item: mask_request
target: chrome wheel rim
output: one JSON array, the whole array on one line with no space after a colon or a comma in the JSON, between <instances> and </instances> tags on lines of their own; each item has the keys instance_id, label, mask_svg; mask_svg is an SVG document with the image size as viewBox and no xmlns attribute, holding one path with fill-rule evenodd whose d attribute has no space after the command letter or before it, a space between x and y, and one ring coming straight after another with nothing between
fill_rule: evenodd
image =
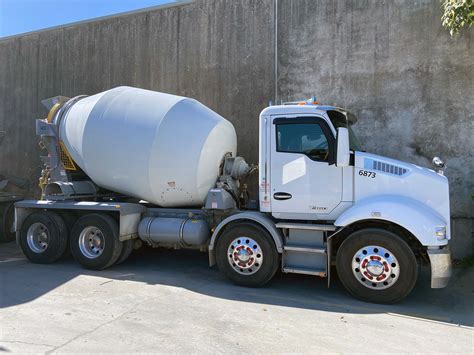
<instances>
[{"instance_id":1,"label":"chrome wheel rim","mask_svg":"<svg viewBox=\"0 0 474 355\"><path fill-rule=\"evenodd\" d=\"M48 247L50 240L49 232L47 227L42 223L36 222L29 227L27 231L27 243L29 248L34 252L39 254L44 252Z\"/></svg>"},{"instance_id":2,"label":"chrome wheel rim","mask_svg":"<svg viewBox=\"0 0 474 355\"><path fill-rule=\"evenodd\" d=\"M243 237L236 238L230 245L228 249L228 260L233 270L240 274L249 275L256 273L261 268L263 260L263 256L262 249L256 241L249 237L241 236Z\"/></svg>"},{"instance_id":3,"label":"chrome wheel rim","mask_svg":"<svg viewBox=\"0 0 474 355\"><path fill-rule=\"evenodd\" d=\"M352 261L352 270L355 277L361 284L370 289L381 290L392 287L398 280L400 272L400 266L396 257L391 251L383 247L371 245L359 249L354 255Z\"/></svg>"},{"instance_id":4,"label":"chrome wheel rim","mask_svg":"<svg viewBox=\"0 0 474 355\"><path fill-rule=\"evenodd\" d=\"M79 237L79 247L82 254L86 257L90 259L94 259L99 257L103 253L105 245L105 239L100 229L94 226L90 226L83 229Z\"/></svg>"}]
</instances>

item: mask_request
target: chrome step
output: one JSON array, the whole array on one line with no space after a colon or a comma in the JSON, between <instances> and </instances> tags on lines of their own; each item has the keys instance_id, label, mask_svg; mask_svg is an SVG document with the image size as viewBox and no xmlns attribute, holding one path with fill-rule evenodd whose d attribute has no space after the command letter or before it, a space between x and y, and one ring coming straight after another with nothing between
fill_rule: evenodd
<instances>
[{"instance_id":1,"label":"chrome step","mask_svg":"<svg viewBox=\"0 0 474 355\"><path fill-rule=\"evenodd\" d=\"M292 223L286 223L280 222L282 223L276 223L276 227L279 228L295 229L304 230L329 231L334 231L337 229L336 226L332 225L314 224Z\"/></svg>"},{"instance_id":2,"label":"chrome step","mask_svg":"<svg viewBox=\"0 0 474 355\"><path fill-rule=\"evenodd\" d=\"M324 248L318 248L307 246L295 246L288 245L284 246L284 251L297 252L315 253L322 254L326 254L326 249Z\"/></svg>"},{"instance_id":3,"label":"chrome step","mask_svg":"<svg viewBox=\"0 0 474 355\"><path fill-rule=\"evenodd\" d=\"M283 268L283 272L288 273L294 273L310 275L314 275L324 277L328 276L327 275L326 271L321 269L315 269L296 267L287 266Z\"/></svg>"}]
</instances>

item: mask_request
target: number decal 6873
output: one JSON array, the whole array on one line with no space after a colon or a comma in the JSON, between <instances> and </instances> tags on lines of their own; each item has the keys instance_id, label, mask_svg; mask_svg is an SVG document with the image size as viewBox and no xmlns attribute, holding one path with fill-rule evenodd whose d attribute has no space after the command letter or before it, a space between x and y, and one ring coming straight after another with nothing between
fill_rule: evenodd
<instances>
[{"instance_id":1,"label":"number decal 6873","mask_svg":"<svg viewBox=\"0 0 474 355\"><path fill-rule=\"evenodd\" d=\"M376 173L374 172L372 172L364 170L359 170L359 175L362 176L370 178L374 178L376 177Z\"/></svg>"}]
</instances>

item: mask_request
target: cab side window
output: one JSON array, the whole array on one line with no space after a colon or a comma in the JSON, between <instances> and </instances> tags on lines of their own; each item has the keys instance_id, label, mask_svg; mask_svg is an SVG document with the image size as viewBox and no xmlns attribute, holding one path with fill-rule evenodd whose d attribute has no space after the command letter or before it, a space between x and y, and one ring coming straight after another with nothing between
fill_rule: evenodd
<instances>
[{"instance_id":1,"label":"cab side window","mask_svg":"<svg viewBox=\"0 0 474 355\"><path fill-rule=\"evenodd\" d=\"M286 124L276 124L277 144L277 152L298 153L307 155L310 159L318 161L328 161L329 155L329 146L327 138L321 126L317 123L290 123Z\"/></svg>"}]
</instances>

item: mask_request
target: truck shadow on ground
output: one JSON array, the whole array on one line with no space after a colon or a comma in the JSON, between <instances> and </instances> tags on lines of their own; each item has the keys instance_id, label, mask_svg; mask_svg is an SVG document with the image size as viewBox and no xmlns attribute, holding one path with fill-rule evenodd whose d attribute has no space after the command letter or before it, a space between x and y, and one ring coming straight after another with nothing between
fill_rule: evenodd
<instances>
[{"instance_id":1,"label":"truck shadow on ground","mask_svg":"<svg viewBox=\"0 0 474 355\"><path fill-rule=\"evenodd\" d=\"M449 288L437 290L429 288L429 270L422 268L416 287L407 299L396 305L381 305L365 303L352 298L334 276L330 288L327 288L327 280L311 276L277 273L273 281L267 287L256 289L239 287L232 284L220 274L217 268L209 268L207 253L185 250L166 250L146 248L134 252L130 258L122 264L103 271L96 272L83 269L71 259L65 259L51 265L40 265L30 263L13 243L6 245L0 245L0 308L10 307L31 301L53 290L80 275L87 275L108 278L107 282L125 280L154 285L178 287L209 296L236 301L331 312L360 314L385 313L401 317L412 317L422 321L441 322L455 326L474 326L473 298L474 294L474 272L473 268L465 270L457 269Z\"/></svg>"}]
</instances>

